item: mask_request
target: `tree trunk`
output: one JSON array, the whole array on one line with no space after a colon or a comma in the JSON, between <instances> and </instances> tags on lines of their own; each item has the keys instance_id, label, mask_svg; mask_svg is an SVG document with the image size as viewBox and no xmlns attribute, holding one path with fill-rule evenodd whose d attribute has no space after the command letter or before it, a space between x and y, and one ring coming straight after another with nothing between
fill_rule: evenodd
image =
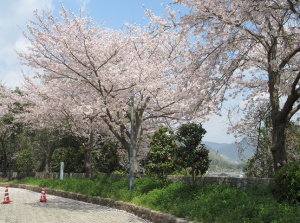
<instances>
[{"instance_id":1,"label":"tree trunk","mask_svg":"<svg viewBox=\"0 0 300 223\"><path fill-rule=\"evenodd\" d=\"M6 152L4 153L3 153L2 168L3 168L2 171L2 177L5 178L7 177L6 169L7 170L6 168L7 160Z\"/></svg>"},{"instance_id":2,"label":"tree trunk","mask_svg":"<svg viewBox=\"0 0 300 223\"><path fill-rule=\"evenodd\" d=\"M138 178L140 179L141 177L141 173L140 175L139 168L137 158L137 150L136 145L135 147L134 145L133 152L134 168L134 178ZM129 168L129 173L130 171L130 143L128 146L124 145L124 146L127 150L128 154ZM135 143L133 144L135 145Z\"/></svg>"},{"instance_id":3,"label":"tree trunk","mask_svg":"<svg viewBox=\"0 0 300 223\"><path fill-rule=\"evenodd\" d=\"M85 159L85 168L86 178L89 178L91 174L92 171L91 166L92 168L91 159L92 150L91 149L93 148L94 138L94 132L93 128L92 128L89 134L89 136L88 147L85 147L84 151ZM90 118L90 122L92 123L93 119L94 118Z\"/></svg>"},{"instance_id":4,"label":"tree trunk","mask_svg":"<svg viewBox=\"0 0 300 223\"><path fill-rule=\"evenodd\" d=\"M108 169L106 173L106 177L107 179L110 178L111 173L109 169Z\"/></svg>"},{"instance_id":5,"label":"tree trunk","mask_svg":"<svg viewBox=\"0 0 300 223\"><path fill-rule=\"evenodd\" d=\"M49 179L50 177L50 165L51 157L53 153L54 149L52 147L54 140L53 140L51 144L49 137L50 139L51 135L54 139L54 132L46 128L44 130L45 141L40 133L39 137L39 141L42 146L43 146L45 154L45 169L46 179Z\"/></svg>"},{"instance_id":6,"label":"tree trunk","mask_svg":"<svg viewBox=\"0 0 300 223\"><path fill-rule=\"evenodd\" d=\"M195 180L196 177L194 173L194 167L192 167L192 179L194 188L196 188L196 178ZM202 175L201 176L202 178Z\"/></svg>"},{"instance_id":7,"label":"tree trunk","mask_svg":"<svg viewBox=\"0 0 300 223\"><path fill-rule=\"evenodd\" d=\"M164 180L165 177L164 172L164 168L161 172L161 175L158 175L158 179L160 179L160 184L162 189L164 187L165 179Z\"/></svg>"},{"instance_id":8,"label":"tree trunk","mask_svg":"<svg viewBox=\"0 0 300 223\"><path fill-rule=\"evenodd\" d=\"M50 151L46 151L45 153L46 157L45 162L45 169L46 179L49 179L50 177L50 162L51 158L50 155Z\"/></svg>"},{"instance_id":9,"label":"tree trunk","mask_svg":"<svg viewBox=\"0 0 300 223\"><path fill-rule=\"evenodd\" d=\"M287 159L285 147L286 145L285 140L286 142L286 134L287 120L281 121L277 121L276 118L273 124L272 144L271 151L273 156L274 162L274 167L275 177L277 173L283 166L287 164Z\"/></svg>"},{"instance_id":10,"label":"tree trunk","mask_svg":"<svg viewBox=\"0 0 300 223\"><path fill-rule=\"evenodd\" d=\"M2 151L2 158L1 163L2 161L2 168L1 166L2 172L2 177L5 178L7 177L6 170L7 169L6 166L7 162L6 147L5 140L1 140L2 149L1 153Z\"/></svg>"},{"instance_id":11,"label":"tree trunk","mask_svg":"<svg viewBox=\"0 0 300 223\"><path fill-rule=\"evenodd\" d=\"M137 149L134 149L133 153L134 165L134 178L136 178L141 179L141 175L139 169L137 157Z\"/></svg>"},{"instance_id":12,"label":"tree trunk","mask_svg":"<svg viewBox=\"0 0 300 223\"><path fill-rule=\"evenodd\" d=\"M91 150L84 150L85 160L85 168L86 178L89 178L90 177L91 169Z\"/></svg>"},{"instance_id":13,"label":"tree trunk","mask_svg":"<svg viewBox=\"0 0 300 223\"><path fill-rule=\"evenodd\" d=\"M50 164L51 158L53 151L51 151L51 148L48 142L47 141L47 145L45 153L46 157L45 163L45 167L46 179L49 179L50 177Z\"/></svg>"}]
</instances>

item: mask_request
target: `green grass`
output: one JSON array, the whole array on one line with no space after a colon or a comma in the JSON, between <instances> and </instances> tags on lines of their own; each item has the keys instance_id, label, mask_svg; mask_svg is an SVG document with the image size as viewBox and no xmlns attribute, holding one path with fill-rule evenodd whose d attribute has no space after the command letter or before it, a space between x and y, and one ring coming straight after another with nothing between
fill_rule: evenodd
<instances>
[{"instance_id":1,"label":"green grass","mask_svg":"<svg viewBox=\"0 0 300 223\"><path fill-rule=\"evenodd\" d=\"M38 179L31 177L24 178L19 180L16 179L9 182L14 183L33 185L41 187L43 183L46 188L57 189L89 195L114 199L132 203L155 210L165 212L190 221L196 221L205 223L212 222L235 222L250 223L261 222L265 223L270 222L274 223L285 222L300 222L300 204L290 204L284 200L280 200L271 193L271 187L261 187L254 185L249 189L245 191L228 184L222 185L204 185L198 184L196 189L182 180L176 183L170 180L167 181L163 189L160 188L160 184L157 179L146 177L134 180L134 188L131 192L129 189L129 178L112 178L106 179L105 175L99 175L84 179L79 178L51 179Z\"/></svg>"}]
</instances>

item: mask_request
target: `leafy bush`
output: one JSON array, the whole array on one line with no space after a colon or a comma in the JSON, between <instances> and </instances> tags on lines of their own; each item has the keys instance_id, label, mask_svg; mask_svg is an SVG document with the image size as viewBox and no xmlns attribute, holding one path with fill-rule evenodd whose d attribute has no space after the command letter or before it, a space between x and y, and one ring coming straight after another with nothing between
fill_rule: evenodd
<instances>
[{"instance_id":1,"label":"leafy bush","mask_svg":"<svg viewBox=\"0 0 300 223\"><path fill-rule=\"evenodd\" d=\"M28 175L28 173L33 171L35 165L34 165L35 163L33 159L33 155L31 151L27 149L25 149L20 152L19 156L16 161L16 165L14 169L16 169L18 173L22 172L26 172L27 177Z\"/></svg>"},{"instance_id":2,"label":"leafy bush","mask_svg":"<svg viewBox=\"0 0 300 223\"><path fill-rule=\"evenodd\" d=\"M299 202L300 202L300 161L296 161L287 164L281 168L278 172L275 177L275 181L277 193L282 196L282 198L286 199L292 203L293 204Z\"/></svg>"},{"instance_id":3,"label":"leafy bush","mask_svg":"<svg viewBox=\"0 0 300 223\"><path fill-rule=\"evenodd\" d=\"M161 126L152 136L147 136L150 140L150 146L151 148L145 159L141 160L141 164L145 171L147 175L152 176L156 173L161 183L161 187L162 189L166 180L166 176L170 174L178 169L178 165L176 165L175 161L176 159L174 155L176 150L177 145L174 141L174 135L173 137L174 132L165 127Z\"/></svg>"},{"instance_id":4,"label":"leafy bush","mask_svg":"<svg viewBox=\"0 0 300 223\"><path fill-rule=\"evenodd\" d=\"M189 167L187 168L183 168L179 171L180 170L175 171L169 175L185 176L192 176L191 169L193 168ZM202 177L206 177L209 175L203 174Z\"/></svg>"},{"instance_id":5,"label":"leafy bush","mask_svg":"<svg viewBox=\"0 0 300 223\"><path fill-rule=\"evenodd\" d=\"M202 127L201 123L197 124L193 123L189 123L184 125L180 126L175 137L183 145L177 148L179 149L176 152L177 162L175 163L179 166L184 168L191 167L190 174L192 175L192 179L194 187L196 187L196 176L200 175L201 176L205 174L209 167L209 163L212 161L208 159L209 151L201 142L204 134L206 134L206 130Z\"/></svg>"},{"instance_id":6,"label":"leafy bush","mask_svg":"<svg viewBox=\"0 0 300 223\"><path fill-rule=\"evenodd\" d=\"M64 172L67 173L84 173L85 171L85 159L84 154L83 147L80 147L79 150L74 149L76 148L70 147L66 148L62 147L63 148L59 148L55 149L52 155L51 159L50 168L51 172L59 172L60 170L60 163L64 161ZM96 153L92 153L92 166L95 166L96 162Z\"/></svg>"},{"instance_id":7,"label":"leafy bush","mask_svg":"<svg viewBox=\"0 0 300 223\"><path fill-rule=\"evenodd\" d=\"M118 146L111 142L107 142L105 145L100 148L100 153L99 157L94 158L96 159L95 165L94 167L96 171L106 173L106 177L109 178L111 173L113 173L115 171L127 172L126 171L121 165L120 162L120 156L117 150L118 150Z\"/></svg>"},{"instance_id":8,"label":"leafy bush","mask_svg":"<svg viewBox=\"0 0 300 223\"><path fill-rule=\"evenodd\" d=\"M130 170L126 169L122 170L116 170L112 173L117 174L129 174L130 172ZM123 166L123 168L124 168L124 167Z\"/></svg>"}]
</instances>

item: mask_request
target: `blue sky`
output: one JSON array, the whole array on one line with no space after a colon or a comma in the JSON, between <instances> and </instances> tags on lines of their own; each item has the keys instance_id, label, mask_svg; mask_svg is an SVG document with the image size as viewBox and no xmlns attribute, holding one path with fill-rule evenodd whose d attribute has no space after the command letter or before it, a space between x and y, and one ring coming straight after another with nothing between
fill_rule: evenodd
<instances>
[{"instance_id":1,"label":"blue sky","mask_svg":"<svg viewBox=\"0 0 300 223\"><path fill-rule=\"evenodd\" d=\"M22 36L22 30L28 32L26 26L27 22L27 18L34 20L33 10L38 9L40 14L42 10L49 10L53 11L55 17L60 18L59 13L61 9L60 4L62 3L66 9L69 9L77 15L79 15L79 7L85 11L89 12L89 16L99 25L104 21L107 28L120 30L125 22L132 23L136 23L142 26L146 26L150 20L145 15L142 5L157 15L165 12L164 7L160 7L163 2L165 6L173 0L113 0L109 1L105 0L64 0L60 1L56 0L13 0L11 1L2 1L0 11L0 77L6 84L9 88L13 89L17 86L21 86L23 79L21 68L29 76L33 76L33 71L24 66L20 65L14 50L27 52L26 47L30 43ZM226 134L227 126L223 123L227 122L227 110L222 108L222 117L216 116L211 116L209 121L203 124L208 133L204 136L203 141L207 141L219 143L234 143L234 136ZM177 11L180 10L182 14L188 14L189 8L182 6L171 6L176 12L176 17L179 15ZM225 108L229 107L240 102L241 97L238 97L234 100L230 100L223 104Z\"/></svg>"}]
</instances>

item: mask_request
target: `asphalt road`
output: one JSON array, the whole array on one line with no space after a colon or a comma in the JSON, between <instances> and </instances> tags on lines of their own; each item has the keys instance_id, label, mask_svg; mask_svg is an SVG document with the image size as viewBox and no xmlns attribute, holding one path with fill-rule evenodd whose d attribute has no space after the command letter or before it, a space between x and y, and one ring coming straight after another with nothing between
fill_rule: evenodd
<instances>
[{"instance_id":1,"label":"asphalt road","mask_svg":"<svg viewBox=\"0 0 300 223\"><path fill-rule=\"evenodd\" d=\"M45 190L47 202L40 202L41 194L33 191L17 188L12 188L8 187L9 199L14 202L7 204L0 204L0 223L53 223L63 222L70 223L84 223L86 222L91 223L95 222L100 223L108 223L149 222L130 213L123 211L99 205L73 200L52 195L47 195L47 190ZM0 187L0 203L4 201L5 187Z\"/></svg>"}]
</instances>

